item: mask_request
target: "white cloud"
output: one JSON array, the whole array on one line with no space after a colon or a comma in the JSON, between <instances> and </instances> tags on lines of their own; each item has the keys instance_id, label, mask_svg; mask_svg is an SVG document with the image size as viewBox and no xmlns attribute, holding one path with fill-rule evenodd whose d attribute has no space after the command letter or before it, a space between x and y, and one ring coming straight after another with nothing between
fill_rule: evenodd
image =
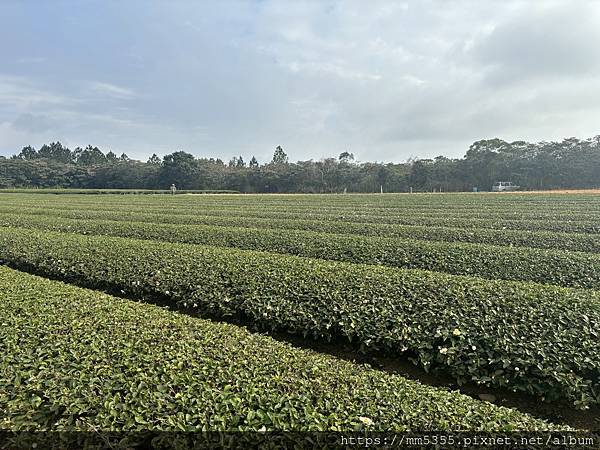
<instances>
[{"instance_id":1,"label":"white cloud","mask_svg":"<svg viewBox=\"0 0 600 450\"><path fill-rule=\"evenodd\" d=\"M408 74L401 76L402 80L408 83L416 86L420 86L426 83L426 81L415 76Z\"/></svg>"},{"instance_id":2,"label":"white cloud","mask_svg":"<svg viewBox=\"0 0 600 450\"><path fill-rule=\"evenodd\" d=\"M128 88L109 83L96 81L89 83L89 89L93 92L100 95L105 95L117 99L130 99L136 97L136 95L134 91Z\"/></svg>"},{"instance_id":3,"label":"white cloud","mask_svg":"<svg viewBox=\"0 0 600 450\"><path fill-rule=\"evenodd\" d=\"M0 74L0 110L11 110L15 112L25 112L35 108L46 107L50 105L63 105L73 103L73 99L68 97L44 88L31 81L29 77L6 75Z\"/></svg>"},{"instance_id":4,"label":"white cloud","mask_svg":"<svg viewBox=\"0 0 600 450\"><path fill-rule=\"evenodd\" d=\"M475 60L474 64L485 70L487 79L495 85L506 83L517 83L533 78L573 77L572 79L599 72L600 62L597 57L597 44L600 40L600 8L598 3L576 1L572 3L542 2L533 4L521 10L517 10L506 20L498 24L467 49Z\"/></svg>"},{"instance_id":5,"label":"white cloud","mask_svg":"<svg viewBox=\"0 0 600 450\"><path fill-rule=\"evenodd\" d=\"M45 35L43 40L0 42L0 50L8 61L24 61L9 68L12 75L0 76L0 123L4 123L0 149L21 139L20 147L43 138L110 146L140 156L183 149L204 156L256 155L262 162L270 157L275 146L281 144L293 159L307 159L353 151L358 159L403 161L410 156L462 156L472 141L494 137L529 140L554 139L575 135L586 137L600 133L600 66L596 44L600 39L600 4L575 0L533 2L484 0L447 2L431 0L365 2L361 0L302 1L148 2L137 0L115 4L91 0L84 15L78 14L67 3L47 11L46 20L64 31ZM15 35L27 26L23 21L0 23L6 33ZM32 5L23 17L39 14ZM36 58L46 58L43 66L34 64ZM73 18L67 25L65 14Z\"/></svg>"},{"instance_id":6,"label":"white cloud","mask_svg":"<svg viewBox=\"0 0 600 450\"><path fill-rule=\"evenodd\" d=\"M369 73L353 70L342 65L329 62L300 62L294 61L285 65L292 73L299 73L303 72L312 75L318 75L322 74L327 75L333 75L340 78L354 80L360 80L377 81L381 79L381 75L374 73Z\"/></svg>"}]
</instances>

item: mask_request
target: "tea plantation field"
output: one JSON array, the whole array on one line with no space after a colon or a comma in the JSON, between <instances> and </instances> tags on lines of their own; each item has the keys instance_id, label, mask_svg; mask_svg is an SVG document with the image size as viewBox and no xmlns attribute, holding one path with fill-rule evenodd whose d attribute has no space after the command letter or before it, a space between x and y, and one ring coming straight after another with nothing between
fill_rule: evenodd
<instances>
[{"instance_id":1,"label":"tea plantation field","mask_svg":"<svg viewBox=\"0 0 600 450\"><path fill-rule=\"evenodd\" d=\"M23 192L0 192L0 341L0 430L349 430L394 431L441 430L494 431L568 429L560 419L561 407L593 414L600 410L600 194L567 194L193 195L38 194ZM316 342L351 350L357 354L412 362L421 372L453 380L450 387L428 385L427 379L418 380L314 350ZM558 409L554 422L531 413L474 398L455 391L462 385L477 386L484 392L508 392ZM283 341L288 334L298 345Z\"/></svg>"}]
</instances>

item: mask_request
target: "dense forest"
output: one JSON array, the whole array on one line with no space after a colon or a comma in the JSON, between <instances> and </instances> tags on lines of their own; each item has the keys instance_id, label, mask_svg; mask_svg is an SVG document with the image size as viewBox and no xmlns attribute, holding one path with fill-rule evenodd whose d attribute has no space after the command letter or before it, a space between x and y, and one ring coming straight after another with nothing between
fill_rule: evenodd
<instances>
[{"instance_id":1,"label":"dense forest","mask_svg":"<svg viewBox=\"0 0 600 450\"><path fill-rule=\"evenodd\" d=\"M584 140L569 138L559 142L528 143L523 141L507 142L500 139L482 140L472 144L462 159L451 159L441 156L431 159L419 159L401 163L356 162L352 153L344 152L338 156L317 161L310 160L291 163L282 147L277 146L271 161L261 164L253 157L247 162L239 155L226 162L219 159L198 158L183 151L177 151L160 158L155 154L145 162L130 159L126 154L118 156L111 151L105 153L97 147L76 148L72 150L57 142L42 146L38 151L29 145L10 158L0 157L0 188L34 187L39 188L104 188L167 189L172 183L181 189L225 189L243 192L368 192L448 191L490 190L494 181L511 181L525 189L600 188L600 136Z\"/></svg>"}]
</instances>

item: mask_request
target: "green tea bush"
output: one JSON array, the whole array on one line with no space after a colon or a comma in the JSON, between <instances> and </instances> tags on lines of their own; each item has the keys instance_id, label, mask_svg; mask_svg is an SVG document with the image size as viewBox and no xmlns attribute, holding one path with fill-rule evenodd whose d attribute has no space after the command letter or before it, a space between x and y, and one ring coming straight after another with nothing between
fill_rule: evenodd
<instances>
[{"instance_id":1,"label":"green tea bush","mask_svg":"<svg viewBox=\"0 0 600 450\"><path fill-rule=\"evenodd\" d=\"M600 234L499 229L463 228L436 225L422 226L375 223L339 222L302 219L296 220L239 216L239 217L180 214L175 215L125 211L100 210L93 206L87 207L82 205L76 209L58 209L9 206L0 206L1 217L18 214L25 220L30 217L37 216L60 217L72 219L102 220L187 225L204 225L272 229L313 231L334 234L354 234L364 236L371 236L453 242L477 243L507 246L516 246L600 253Z\"/></svg>"},{"instance_id":2,"label":"green tea bush","mask_svg":"<svg viewBox=\"0 0 600 450\"><path fill-rule=\"evenodd\" d=\"M366 351L377 349L396 353L410 352L418 364L427 369L443 369L460 382L468 381L530 393L549 400L565 398L580 407L600 403L600 295L597 291L568 289L529 283L492 280L414 270L404 270L230 249L109 237L102 237L2 228L0 232L0 259L14 266L96 288L117 289L136 296L157 295L178 306L222 317L233 316L264 329L283 330L323 339L342 337L357 343Z\"/></svg>"},{"instance_id":3,"label":"green tea bush","mask_svg":"<svg viewBox=\"0 0 600 450\"><path fill-rule=\"evenodd\" d=\"M235 326L193 318L150 305L114 298L102 293L82 289L0 267L0 423L0 429L40 431L167 430L173 431L240 430L364 430L509 431L559 430L568 428L549 424L517 411L474 400L458 393L425 386L398 376L293 347Z\"/></svg>"},{"instance_id":4,"label":"green tea bush","mask_svg":"<svg viewBox=\"0 0 600 450\"><path fill-rule=\"evenodd\" d=\"M121 211L116 211L114 205L103 206L99 204L98 211L134 214L146 213L167 216L183 216L177 220L189 220L199 214L215 217L224 217L239 216L249 219L271 219L304 220L308 219L328 224L340 222L344 223L425 226L439 226L470 229L472 228L498 230L518 230L600 234L600 221L596 219L581 220L559 219L549 217L524 219L508 218L501 212L488 217L471 217L467 216L459 217L455 213L445 211L427 215L415 211L397 215L386 215L378 216L369 212L368 207L365 211L355 212L347 212L340 214L323 214L316 210L310 210L291 212L284 210L276 211L265 208L261 209L239 208L235 209L213 208L202 208L196 212L185 209L164 212L162 208L148 208L148 205L133 207L126 207ZM43 208L46 212L54 210L63 211L79 211L80 205L63 206L56 205Z\"/></svg>"},{"instance_id":5,"label":"green tea bush","mask_svg":"<svg viewBox=\"0 0 600 450\"><path fill-rule=\"evenodd\" d=\"M5 215L0 220L0 225L86 234L95 234L231 247L358 263L377 264L402 268L415 268L461 275L469 275L487 278L537 282L569 287L600 289L600 255L590 253L470 244L434 242L392 238L318 233L309 231L220 227L95 220L68 220L57 217Z\"/></svg>"}]
</instances>

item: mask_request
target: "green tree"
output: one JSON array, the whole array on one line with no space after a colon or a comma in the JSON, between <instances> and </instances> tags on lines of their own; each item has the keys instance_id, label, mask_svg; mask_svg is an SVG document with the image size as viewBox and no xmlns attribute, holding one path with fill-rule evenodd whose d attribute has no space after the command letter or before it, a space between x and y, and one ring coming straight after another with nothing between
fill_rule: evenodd
<instances>
[{"instance_id":1,"label":"green tree","mask_svg":"<svg viewBox=\"0 0 600 450\"><path fill-rule=\"evenodd\" d=\"M44 144L38 152L38 157L55 161L63 163L69 163L73 161L73 156L71 150L62 145L59 141L48 144Z\"/></svg>"},{"instance_id":2,"label":"green tree","mask_svg":"<svg viewBox=\"0 0 600 450\"><path fill-rule=\"evenodd\" d=\"M106 162L106 158L102 151L97 147L93 147L89 144L84 150L78 151L76 157L77 157L76 162L79 164L86 166L91 166L105 164Z\"/></svg>"},{"instance_id":3,"label":"green tree","mask_svg":"<svg viewBox=\"0 0 600 450\"><path fill-rule=\"evenodd\" d=\"M159 178L160 184L167 187L174 183L179 189L194 189L198 187L200 183L198 175L198 165L194 156L183 151L178 151L164 156Z\"/></svg>"},{"instance_id":4,"label":"green tree","mask_svg":"<svg viewBox=\"0 0 600 450\"><path fill-rule=\"evenodd\" d=\"M154 153L153 153L151 157L148 159L147 163L153 165L160 165L162 162L160 158Z\"/></svg>"},{"instance_id":5,"label":"green tree","mask_svg":"<svg viewBox=\"0 0 600 450\"><path fill-rule=\"evenodd\" d=\"M34 147L30 146L25 146L21 151L18 156L18 158L26 160L30 160L37 159L39 156L37 152Z\"/></svg>"},{"instance_id":6,"label":"green tree","mask_svg":"<svg viewBox=\"0 0 600 450\"><path fill-rule=\"evenodd\" d=\"M340 154L338 158L338 159L340 163L350 163L354 161L354 157L353 153L350 153L346 151L341 153Z\"/></svg>"},{"instance_id":7,"label":"green tree","mask_svg":"<svg viewBox=\"0 0 600 450\"><path fill-rule=\"evenodd\" d=\"M281 146L277 146L274 153L273 158L271 163L275 165L280 165L287 164L288 162L288 157L287 155Z\"/></svg>"}]
</instances>

